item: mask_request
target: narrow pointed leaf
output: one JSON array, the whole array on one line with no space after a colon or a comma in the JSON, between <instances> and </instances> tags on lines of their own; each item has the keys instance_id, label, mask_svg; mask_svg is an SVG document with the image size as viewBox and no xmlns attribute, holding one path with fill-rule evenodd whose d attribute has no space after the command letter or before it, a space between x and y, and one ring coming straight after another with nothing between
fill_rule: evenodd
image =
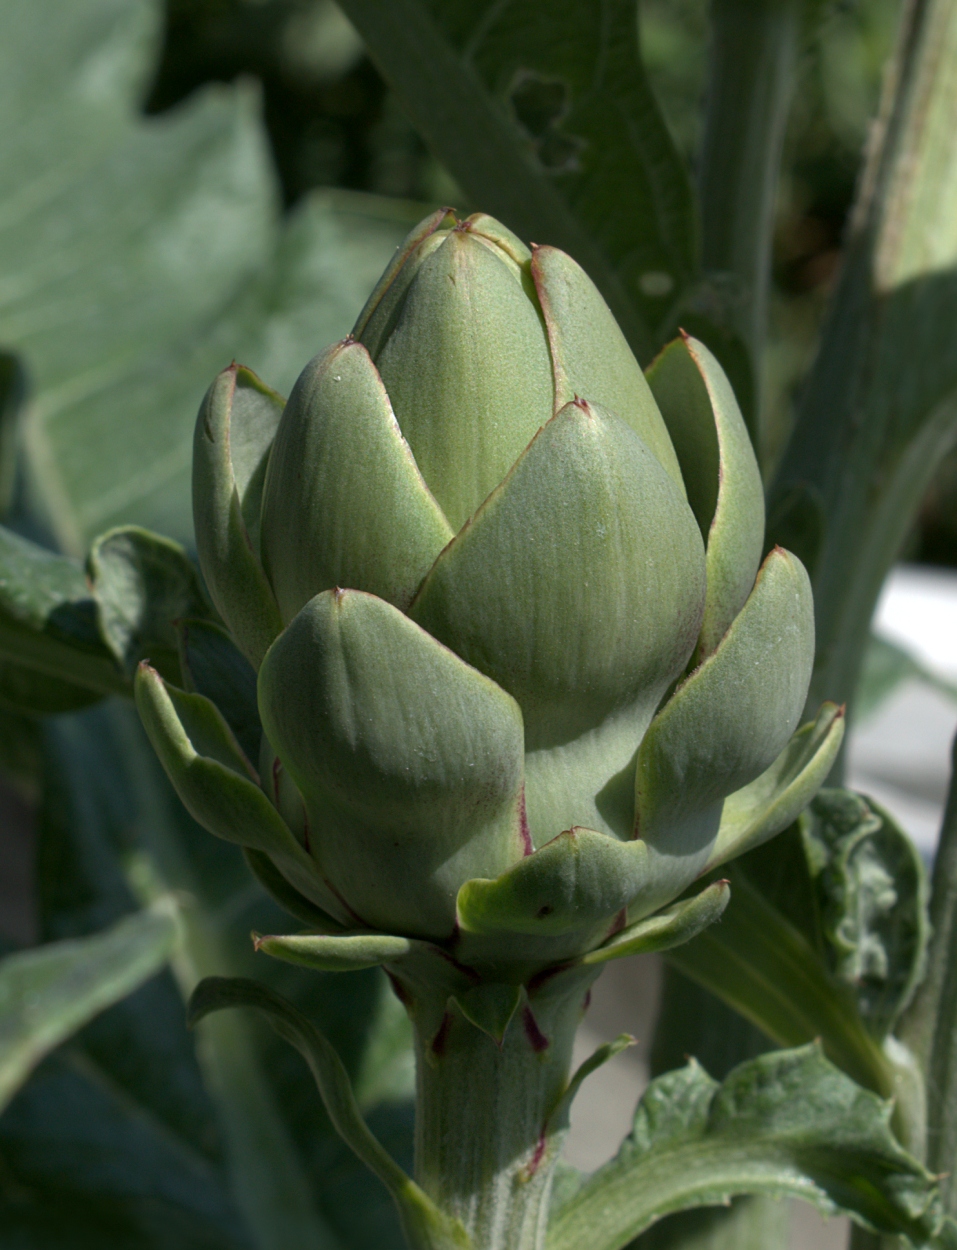
<instances>
[{"instance_id":1,"label":"narrow pointed leaf","mask_svg":"<svg viewBox=\"0 0 957 1250\"><path fill-rule=\"evenodd\" d=\"M348 339L319 354L304 370L291 394L273 449L264 505L263 526L264 560L286 623L316 594L337 587L363 590L405 608L434 560L453 533L427 486L396 421L385 387L365 347Z\"/></svg>"},{"instance_id":2,"label":"narrow pointed leaf","mask_svg":"<svg viewBox=\"0 0 957 1250\"><path fill-rule=\"evenodd\" d=\"M468 880L458 892L457 909L460 928L475 934L505 932L556 936L611 920L638 893L645 881L647 850L642 842L622 842L595 831L578 828L566 831L494 880Z\"/></svg>"},{"instance_id":3,"label":"narrow pointed leaf","mask_svg":"<svg viewBox=\"0 0 957 1250\"><path fill-rule=\"evenodd\" d=\"M802 1198L827 1214L846 1213L866 1229L909 1237L915 1245L929 1245L943 1222L935 1179L898 1144L889 1127L889 1105L862 1089L831 1065L813 1045L796 1050L767 1054L737 1067L720 1087L695 1063L654 1080L638 1105L633 1130L616 1157L590 1177L553 1218L547 1238L547 1250L618 1250L663 1215L697 1206L722 1204L743 1193Z\"/></svg>"},{"instance_id":4,"label":"narrow pointed leaf","mask_svg":"<svg viewBox=\"0 0 957 1250\"><path fill-rule=\"evenodd\" d=\"M319 971L334 972L355 971L380 965L408 954L414 945L410 939L377 933L349 934L338 933L333 935L322 934L276 935L254 935L255 949L275 958Z\"/></svg>"},{"instance_id":5,"label":"narrow pointed leaf","mask_svg":"<svg viewBox=\"0 0 957 1250\"><path fill-rule=\"evenodd\" d=\"M159 970L170 956L178 933L172 910L152 909L124 919L110 929L89 937L62 941L10 955L0 961L0 1111L44 1056L109 1005L122 999Z\"/></svg>"},{"instance_id":6,"label":"narrow pointed leaf","mask_svg":"<svg viewBox=\"0 0 957 1250\"><path fill-rule=\"evenodd\" d=\"M705 868L711 870L759 845L787 827L808 804L826 780L838 756L846 725L843 709L833 704L824 704L814 722L802 726L770 767L750 784L728 796L724 802L718 834Z\"/></svg>"},{"instance_id":7,"label":"narrow pointed leaf","mask_svg":"<svg viewBox=\"0 0 957 1250\"><path fill-rule=\"evenodd\" d=\"M396 1204L412 1250L468 1250L470 1242L460 1224L442 1213L426 1195L393 1160L369 1130L359 1111L346 1070L332 1045L292 1004L264 986L242 978L211 977L201 982L190 1000L189 1018L192 1025L212 1012L231 1007L250 1007L262 1013L275 1031L298 1050L309 1066L329 1116L342 1138L369 1169L386 1185Z\"/></svg>"},{"instance_id":8,"label":"narrow pointed leaf","mask_svg":"<svg viewBox=\"0 0 957 1250\"><path fill-rule=\"evenodd\" d=\"M180 799L195 820L217 836L267 854L296 889L338 918L343 910L326 886L317 868L258 785L255 771L240 749L236 739L215 706L201 695L185 693L167 685L157 673L144 664L138 670L135 688L137 708L151 742Z\"/></svg>"},{"instance_id":9,"label":"narrow pointed leaf","mask_svg":"<svg viewBox=\"0 0 957 1250\"><path fill-rule=\"evenodd\" d=\"M629 425L654 454L683 494L682 472L667 427L641 367L604 299L584 269L570 256L553 246L536 247L531 267L546 324L552 356L555 385L555 411L578 397L607 409Z\"/></svg>"},{"instance_id":10,"label":"narrow pointed leaf","mask_svg":"<svg viewBox=\"0 0 957 1250\"><path fill-rule=\"evenodd\" d=\"M252 663L257 664L282 625L275 599L262 568L260 556L260 519L262 495L270 451L283 409L283 398L262 383L252 371L234 364L220 373L207 392L196 422L193 444L193 515L200 564L213 601Z\"/></svg>"},{"instance_id":11,"label":"narrow pointed leaf","mask_svg":"<svg viewBox=\"0 0 957 1250\"><path fill-rule=\"evenodd\" d=\"M357 591L325 592L309 602L271 648L259 674L259 700L266 733L304 797L323 870L364 923L386 930L447 937L454 927L454 893L467 878L502 871L522 855L522 718L517 704L493 682L469 666L384 600Z\"/></svg>"},{"instance_id":12,"label":"narrow pointed leaf","mask_svg":"<svg viewBox=\"0 0 957 1250\"><path fill-rule=\"evenodd\" d=\"M861 1021L851 990L833 977L809 940L766 899L735 864L727 870L731 883L732 900L720 923L704 930L694 940L667 953L669 963L736 1009L780 1046L795 1046L820 1038L826 1055L855 1081L887 1098L895 1095L897 1089L893 1065Z\"/></svg>"},{"instance_id":13,"label":"narrow pointed leaf","mask_svg":"<svg viewBox=\"0 0 957 1250\"><path fill-rule=\"evenodd\" d=\"M582 964L599 964L611 960L641 953L669 950L690 940L721 917L730 900L730 889L727 881L719 881L711 884L694 897L677 903L657 914L625 928L581 959Z\"/></svg>"},{"instance_id":14,"label":"narrow pointed leaf","mask_svg":"<svg viewBox=\"0 0 957 1250\"><path fill-rule=\"evenodd\" d=\"M648 369L648 381L671 437L691 504L707 546L707 600L697 655L702 659L713 651L745 603L754 583L763 551L765 507L762 480L749 435L733 391L723 369L705 345L685 335L668 346Z\"/></svg>"},{"instance_id":15,"label":"narrow pointed leaf","mask_svg":"<svg viewBox=\"0 0 957 1250\"><path fill-rule=\"evenodd\" d=\"M650 899L659 905L682 891L707 864L718 832L724 797L755 779L776 759L794 731L804 705L814 652L813 608L807 575L799 560L778 548L766 560L750 598L719 646L684 682L653 721L638 751L636 786L639 836L649 843L651 872Z\"/></svg>"},{"instance_id":16,"label":"narrow pointed leaf","mask_svg":"<svg viewBox=\"0 0 957 1250\"><path fill-rule=\"evenodd\" d=\"M585 1060L581 1063L572 1076L564 1093L549 1118L545 1133L546 1138L554 1132L566 1127L572 1104L584 1081L592 1074L625 1050L635 1045L637 1039L630 1034L622 1033L610 1042L601 1045Z\"/></svg>"}]
</instances>

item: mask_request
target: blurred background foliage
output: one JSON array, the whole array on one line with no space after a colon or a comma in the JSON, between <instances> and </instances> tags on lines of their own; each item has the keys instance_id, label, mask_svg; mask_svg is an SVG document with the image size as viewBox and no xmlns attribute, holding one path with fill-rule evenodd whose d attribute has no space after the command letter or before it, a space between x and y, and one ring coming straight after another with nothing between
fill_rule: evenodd
<instances>
[{"instance_id":1,"label":"blurred background foliage","mask_svg":"<svg viewBox=\"0 0 957 1250\"><path fill-rule=\"evenodd\" d=\"M286 208L290 208L313 188L338 187L430 203L448 203L465 212L474 208L425 145L366 54L359 38L332 0L167 0L165 33L158 67L144 106L149 114L170 109L205 83L255 76L262 84L264 118ZM787 437L797 390L812 358L825 304L839 264L842 236L900 11L900 0L831 0L808 25L786 143L776 227L771 329L767 351L763 454L769 472ZM707 54L707 0L640 0L642 53L651 82L678 145L693 164L699 141ZM904 554L912 560L957 566L957 454L941 465Z\"/></svg>"},{"instance_id":2,"label":"blurred background foliage","mask_svg":"<svg viewBox=\"0 0 957 1250\"><path fill-rule=\"evenodd\" d=\"M151 0L94 0L103 28L69 32L70 0L10 0L19 25L0 54L0 111L23 103L0 140L1 344L21 357L0 353L0 504L14 528L78 556L105 526L134 519L189 543L189 447L196 404L210 377L235 354L284 392L309 354L347 331L372 283L408 226L436 203L475 209L422 140L333 0L164 0L158 33ZM67 941L97 931L164 892L189 898L192 919L178 966L106 1014L36 1072L0 1127L0 1213L22 1245L60 1247L66 1220L89 1229L90 1245L227 1247L387 1249L400 1241L385 1199L368 1202L361 1174L313 1101L302 1101L298 1060L243 1024L203 1037L198 1060L183 1032L181 996L198 974L247 968L249 928L278 923L233 849L204 835L175 804L128 708L119 702L47 721L23 714L8 675L0 671L0 768L19 788L18 813L0 793L4 825L39 829L34 914L17 922L16 941ZM761 449L768 478L787 436L840 261L844 229L902 0L809 4L779 191ZM354 977L348 993L277 964L282 991L321 1014L350 1066L377 1130L401 1158L411 1147L406 1020L376 972ZM672 135L693 166L698 148L707 54L708 0L639 0L643 58ZM941 465L905 549L908 558L957 566L957 454ZM159 1202L116 1190L118 1160L134 1149L179 1187ZM248 1179L258 1137L280 1142L275 1170ZM13 480L11 446L20 437L37 482ZM274 1196L292 1188L287 1225L269 1229ZM45 82L36 65L54 64L61 42L68 71ZM40 192L34 209L15 198L33 177ZM65 182L44 199L44 176L63 169ZM130 83L149 120L129 116ZM223 1181L224 1159L240 1184ZM78 1180L74 1162L93 1160Z\"/></svg>"}]
</instances>

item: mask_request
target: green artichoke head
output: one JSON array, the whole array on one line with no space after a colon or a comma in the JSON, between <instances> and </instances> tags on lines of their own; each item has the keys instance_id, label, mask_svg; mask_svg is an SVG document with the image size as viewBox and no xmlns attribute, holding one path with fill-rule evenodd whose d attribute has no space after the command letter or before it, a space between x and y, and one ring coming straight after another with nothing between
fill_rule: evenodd
<instances>
[{"instance_id":1,"label":"green artichoke head","mask_svg":"<svg viewBox=\"0 0 957 1250\"><path fill-rule=\"evenodd\" d=\"M216 605L258 674L258 701L264 732L258 775L283 844L258 841L287 881L345 926L449 943L460 957L505 962L521 947L525 966L576 957L674 899L704 870L788 824L824 777L841 735L835 710L793 739L806 697L813 654L813 610L808 578L797 557L777 548L763 561L764 503L760 475L732 389L707 347L682 335L643 373L597 288L572 258L551 247L528 248L493 218L437 212L413 231L376 287L351 334L309 362L285 404L247 371L233 365L211 386L195 428L194 507L200 563ZM175 697L146 674L140 703L155 741L168 734ZM178 699L178 724L199 715ZM186 727L198 759L211 756Z\"/></svg>"}]
</instances>

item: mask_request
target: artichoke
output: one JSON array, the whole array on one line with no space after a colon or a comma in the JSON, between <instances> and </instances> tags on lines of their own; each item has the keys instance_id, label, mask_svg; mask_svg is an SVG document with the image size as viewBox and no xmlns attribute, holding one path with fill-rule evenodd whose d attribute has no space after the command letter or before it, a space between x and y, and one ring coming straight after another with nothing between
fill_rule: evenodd
<instances>
[{"instance_id":1,"label":"artichoke","mask_svg":"<svg viewBox=\"0 0 957 1250\"><path fill-rule=\"evenodd\" d=\"M262 743L258 761L243 753L224 715L203 695L170 688L146 665L138 677L138 701L147 730L186 806L213 832L243 844L261 880L314 930L303 938L271 939L270 952L337 969L398 960L434 948L484 982L518 985L549 967L592 961L684 936L719 913L727 891L657 914L704 873L787 826L822 783L841 741L841 712L830 705L798 733L815 648L809 577L797 557L777 547L764 560L764 501L760 475L734 393L705 345L681 334L643 373L596 287L573 259L551 246L528 248L500 223L480 213L460 222L441 210L415 228L376 287L351 334L308 363L286 403L247 370L233 364L214 381L199 413L194 444L194 512L199 560L214 604L257 674Z\"/></svg>"}]
</instances>

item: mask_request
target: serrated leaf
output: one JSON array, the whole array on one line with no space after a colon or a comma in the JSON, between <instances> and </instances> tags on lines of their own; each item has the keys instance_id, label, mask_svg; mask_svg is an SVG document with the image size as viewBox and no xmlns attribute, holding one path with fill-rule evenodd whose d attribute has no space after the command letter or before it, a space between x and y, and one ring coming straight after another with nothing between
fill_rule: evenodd
<instances>
[{"instance_id":1,"label":"serrated leaf","mask_svg":"<svg viewBox=\"0 0 957 1250\"><path fill-rule=\"evenodd\" d=\"M108 931L85 938L61 941L11 955L0 961L0 1111L44 1055L107 1007L127 995L161 968L172 951L176 935L176 921L170 909L145 911L117 923Z\"/></svg>"},{"instance_id":2,"label":"serrated leaf","mask_svg":"<svg viewBox=\"0 0 957 1250\"><path fill-rule=\"evenodd\" d=\"M719 1086L695 1064L654 1080L637 1107L634 1129L614 1159L592 1175L553 1216L547 1239L548 1250L617 1250L663 1215L697 1206L721 1204L740 1193L800 1197L827 1213L846 1212L865 1228L908 1236L917 1245L927 1245L942 1224L935 1179L901 1148L888 1127L889 1107L832 1066L815 1044L795 1050L768 1054L741 1065Z\"/></svg>"},{"instance_id":3,"label":"serrated leaf","mask_svg":"<svg viewBox=\"0 0 957 1250\"><path fill-rule=\"evenodd\" d=\"M802 830L828 948L829 963L837 977L852 989L862 1018L878 1037L886 1036L910 1000L923 975L929 928L927 913L928 887L924 863L915 845L885 810L871 800L848 791L830 789L821 791L802 820Z\"/></svg>"},{"instance_id":4,"label":"serrated leaf","mask_svg":"<svg viewBox=\"0 0 957 1250\"><path fill-rule=\"evenodd\" d=\"M167 538L136 527L125 527L112 530L95 539L88 558L87 567L102 638L130 681L141 660L147 660L168 679L182 684L179 662L179 622L188 617L211 618L212 612L208 605L197 574L181 546Z\"/></svg>"}]
</instances>

